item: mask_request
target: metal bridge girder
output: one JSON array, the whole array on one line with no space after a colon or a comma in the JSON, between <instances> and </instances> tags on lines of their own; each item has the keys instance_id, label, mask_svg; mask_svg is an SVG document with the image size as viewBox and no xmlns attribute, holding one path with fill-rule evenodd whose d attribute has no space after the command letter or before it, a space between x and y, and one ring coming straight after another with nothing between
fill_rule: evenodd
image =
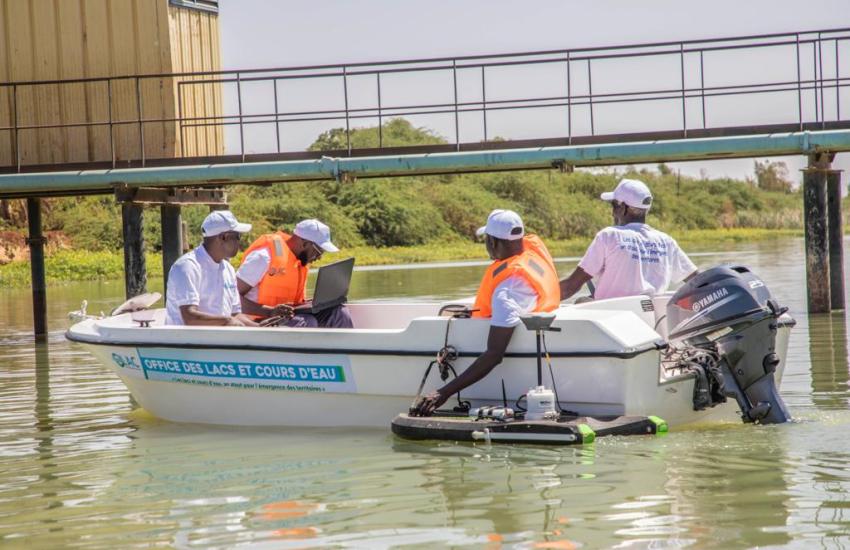
<instances>
[{"instance_id":1,"label":"metal bridge girder","mask_svg":"<svg viewBox=\"0 0 850 550\"><path fill-rule=\"evenodd\" d=\"M435 174L495 171L517 169L550 169L554 166L594 166L745 157L756 157L850 151L850 130L832 130L760 135L553 147L343 158L327 157L309 160L179 166L0 175L0 197L43 196L66 194L70 192L98 192L111 193L116 186L141 187L248 184L292 181L335 180L355 178L409 176Z\"/></svg>"}]
</instances>

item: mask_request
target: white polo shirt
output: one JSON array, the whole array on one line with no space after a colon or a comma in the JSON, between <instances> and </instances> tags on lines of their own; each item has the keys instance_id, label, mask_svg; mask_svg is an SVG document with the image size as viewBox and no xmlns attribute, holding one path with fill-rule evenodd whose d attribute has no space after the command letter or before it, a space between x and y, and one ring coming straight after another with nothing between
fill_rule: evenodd
<instances>
[{"instance_id":1,"label":"white polo shirt","mask_svg":"<svg viewBox=\"0 0 850 550\"><path fill-rule=\"evenodd\" d=\"M650 296L665 292L669 286L682 280L697 269L672 237L643 223L631 223L624 225L604 228L597 234L578 266L597 281L594 299L600 299L645 294Z\"/></svg>"},{"instance_id":2,"label":"white polo shirt","mask_svg":"<svg viewBox=\"0 0 850 550\"><path fill-rule=\"evenodd\" d=\"M266 274L271 262L271 257L267 248L260 248L253 251L244 258L242 263L235 275L252 288L244 295L247 299L256 303L259 297L258 286L260 282Z\"/></svg>"},{"instance_id":3,"label":"white polo shirt","mask_svg":"<svg viewBox=\"0 0 850 550\"><path fill-rule=\"evenodd\" d=\"M507 278L498 285L494 291L491 300L492 316L490 325L500 327L514 327L521 323L520 316L533 311L537 304L537 294L528 282L521 276L515 275Z\"/></svg>"},{"instance_id":4,"label":"white polo shirt","mask_svg":"<svg viewBox=\"0 0 850 550\"><path fill-rule=\"evenodd\" d=\"M177 260L172 266L169 272L167 287L166 306L166 325L184 325L179 307L186 305L197 305L202 312L215 315L228 316L241 312L241 304L237 288L235 270L227 260L216 263L207 252L204 246L200 245Z\"/></svg>"}]
</instances>

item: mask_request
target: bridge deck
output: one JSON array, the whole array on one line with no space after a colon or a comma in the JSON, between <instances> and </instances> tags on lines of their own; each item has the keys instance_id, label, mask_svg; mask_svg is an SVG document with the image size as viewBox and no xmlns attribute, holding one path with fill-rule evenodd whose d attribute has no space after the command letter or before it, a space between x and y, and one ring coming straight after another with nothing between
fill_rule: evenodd
<instances>
[{"instance_id":1,"label":"bridge deck","mask_svg":"<svg viewBox=\"0 0 850 550\"><path fill-rule=\"evenodd\" d=\"M86 193L111 193L117 185L137 186L183 186L247 184L294 181L331 180L344 178L391 177L436 174L539 169L659 162L770 156L850 151L850 129L752 135L526 148L504 148L489 150L390 155L385 149L380 156L323 157L297 160L284 160L117 169L100 169L57 172L21 173L0 175L0 197L55 196Z\"/></svg>"}]
</instances>

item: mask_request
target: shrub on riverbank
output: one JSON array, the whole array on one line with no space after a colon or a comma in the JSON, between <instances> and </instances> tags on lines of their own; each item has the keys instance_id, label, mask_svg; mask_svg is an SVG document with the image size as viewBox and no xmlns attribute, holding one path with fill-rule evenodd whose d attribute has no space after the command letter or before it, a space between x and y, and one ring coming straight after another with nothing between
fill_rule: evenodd
<instances>
[{"instance_id":1,"label":"shrub on riverbank","mask_svg":"<svg viewBox=\"0 0 850 550\"><path fill-rule=\"evenodd\" d=\"M342 256L356 256L358 265L379 265L472 260L487 260L483 243L457 239L417 246L397 247L377 247L362 245L344 249ZM89 280L119 280L123 278L123 254L119 251L79 251L64 249L50 254L46 260L46 276L49 284ZM727 246L774 238L801 237L801 230L736 229L704 229L674 232L674 236L683 248L690 251L717 250ZM30 262L17 261L0 266L0 288L23 288L30 285ZM549 250L556 257L571 256L579 258L590 242L590 237L578 237L570 239L546 239ZM148 253L145 259L149 279L162 278L162 259L159 253ZM336 255L326 255L322 262L334 261ZM234 266L238 266L242 254L230 261Z\"/></svg>"}]
</instances>

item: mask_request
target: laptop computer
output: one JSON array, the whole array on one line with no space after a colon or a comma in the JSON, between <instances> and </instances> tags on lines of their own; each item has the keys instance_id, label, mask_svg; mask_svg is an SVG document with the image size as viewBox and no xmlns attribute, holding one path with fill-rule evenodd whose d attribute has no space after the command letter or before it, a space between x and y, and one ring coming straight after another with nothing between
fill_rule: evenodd
<instances>
[{"instance_id":1,"label":"laptop computer","mask_svg":"<svg viewBox=\"0 0 850 550\"><path fill-rule=\"evenodd\" d=\"M352 257L320 267L318 273L313 299L294 307L295 313L311 313L315 314L326 309L333 308L346 302L355 259Z\"/></svg>"}]
</instances>

